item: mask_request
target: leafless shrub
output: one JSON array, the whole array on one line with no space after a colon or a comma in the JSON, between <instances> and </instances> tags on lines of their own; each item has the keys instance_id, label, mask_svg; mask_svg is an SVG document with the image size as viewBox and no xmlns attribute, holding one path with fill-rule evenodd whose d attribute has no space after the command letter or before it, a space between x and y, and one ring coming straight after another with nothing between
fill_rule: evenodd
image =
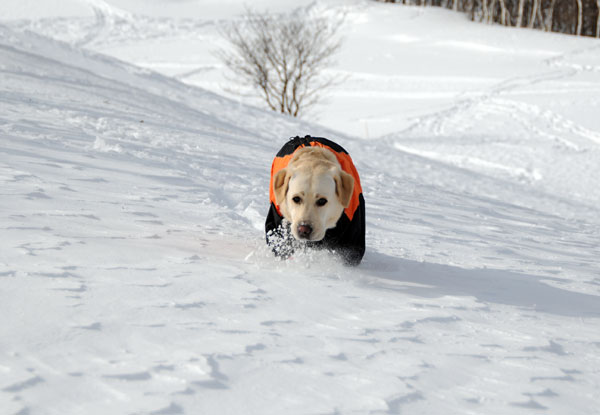
<instances>
[{"instance_id":1,"label":"leafless shrub","mask_svg":"<svg viewBox=\"0 0 600 415\"><path fill-rule=\"evenodd\" d=\"M320 99L324 90L336 83L336 78L324 76L323 70L333 65L335 56L342 44L337 32L342 23L341 19L330 19L323 17L310 17L307 11L299 9L288 15L271 15L264 13L258 13L248 9L242 19L223 26L220 31L222 35L228 42L230 47L220 49L216 54L226 67L233 72L238 82L253 87L264 100L271 110L297 116Z\"/></svg>"}]
</instances>

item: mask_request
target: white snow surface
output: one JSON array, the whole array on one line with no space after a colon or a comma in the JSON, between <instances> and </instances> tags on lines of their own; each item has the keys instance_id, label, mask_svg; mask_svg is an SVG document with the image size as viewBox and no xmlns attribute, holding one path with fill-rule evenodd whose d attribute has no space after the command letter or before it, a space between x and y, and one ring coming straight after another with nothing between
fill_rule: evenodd
<instances>
[{"instance_id":1,"label":"white snow surface","mask_svg":"<svg viewBox=\"0 0 600 415\"><path fill-rule=\"evenodd\" d=\"M223 71L210 51L218 42L216 25L244 10L241 2L75 0L45 3L28 0L3 0L0 10L0 368L0 414L597 414L600 392L600 117L600 44L595 40L475 24L449 11L358 1L299 2L317 12L344 16L345 45L335 69L347 79L303 121L263 111L251 97L234 100L222 94ZM274 155L291 135L323 135L346 147L361 174L367 209L367 251L362 265L350 269L322 252L301 253L288 261L275 260L263 242L270 167ZM299 3L264 1L256 4L280 11Z\"/></svg>"}]
</instances>

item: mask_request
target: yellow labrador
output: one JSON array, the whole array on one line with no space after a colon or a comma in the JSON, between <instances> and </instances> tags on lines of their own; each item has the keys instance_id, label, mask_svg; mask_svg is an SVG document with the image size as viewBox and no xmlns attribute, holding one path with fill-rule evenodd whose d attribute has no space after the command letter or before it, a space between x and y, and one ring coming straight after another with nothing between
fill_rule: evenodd
<instances>
[{"instance_id":1,"label":"yellow labrador","mask_svg":"<svg viewBox=\"0 0 600 415\"><path fill-rule=\"evenodd\" d=\"M365 252L365 202L358 172L348 152L340 145L326 138L307 135L293 137L285 143L273 159L269 195L270 206L265 223L265 231L266 241L276 256L283 259L291 258L296 250L315 249L325 249L338 256L348 265L359 265Z\"/></svg>"},{"instance_id":2,"label":"yellow labrador","mask_svg":"<svg viewBox=\"0 0 600 415\"><path fill-rule=\"evenodd\" d=\"M287 166L277 172L273 178L273 189L276 202L284 218L290 222L292 235L298 240L313 241L319 241L324 238L327 230L335 227L343 212L349 205L353 194L354 184L353 176L343 171L338 161L332 152L321 147L312 146L299 149L294 155Z\"/></svg>"}]
</instances>

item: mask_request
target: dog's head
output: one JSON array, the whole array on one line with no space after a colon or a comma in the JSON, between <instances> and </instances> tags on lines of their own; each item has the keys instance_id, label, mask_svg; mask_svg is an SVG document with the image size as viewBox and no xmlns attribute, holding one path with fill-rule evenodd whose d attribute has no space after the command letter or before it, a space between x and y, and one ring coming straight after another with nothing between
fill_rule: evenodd
<instances>
[{"instance_id":1,"label":"dog's head","mask_svg":"<svg viewBox=\"0 0 600 415\"><path fill-rule=\"evenodd\" d=\"M323 239L327 229L334 228L345 208L349 206L354 188L354 178L349 174L343 171L333 153L328 150L318 147L307 147L299 150L294 154L287 167L277 172L273 178L273 188L276 201L282 214L291 224L291 231L295 239L309 241L319 241Z\"/></svg>"}]
</instances>

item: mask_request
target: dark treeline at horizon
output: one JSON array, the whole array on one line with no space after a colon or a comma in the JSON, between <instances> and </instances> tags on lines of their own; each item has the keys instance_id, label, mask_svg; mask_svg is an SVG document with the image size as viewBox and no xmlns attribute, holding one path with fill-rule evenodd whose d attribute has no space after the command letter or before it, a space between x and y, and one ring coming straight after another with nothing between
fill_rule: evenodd
<instances>
[{"instance_id":1,"label":"dark treeline at horizon","mask_svg":"<svg viewBox=\"0 0 600 415\"><path fill-rule=\"evenodd\" d=\"M531 28L567 34L600 38L600 0L377 0L389 3L394 3L411 5L443 7L468 14L473 21L478 21L501 24L506 26Z\"/></svg>"}]
</instances>

